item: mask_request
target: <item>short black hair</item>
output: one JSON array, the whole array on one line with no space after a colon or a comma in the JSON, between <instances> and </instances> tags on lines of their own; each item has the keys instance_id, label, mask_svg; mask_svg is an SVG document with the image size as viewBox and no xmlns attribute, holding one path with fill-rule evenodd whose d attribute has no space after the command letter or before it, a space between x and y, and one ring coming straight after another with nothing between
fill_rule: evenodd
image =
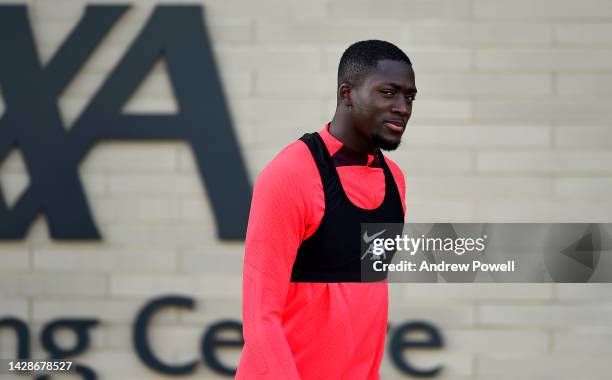
<instances>
[{"instance_id":1,"label":"short black hair","mask_svg":"<svg viewBox=\"0 0 612 380\"><path fill-rule=\"evenodd\" d=\"M340 60L338 71L338 87L343 83L348 83L354 86L359 85L367 72L373 68L382 60L388 60L403 61L412 66L411 61L403 51L393 44L382 40L367 40L357 42L349 46L344 52Z\"/></svg>"}]
</instances>

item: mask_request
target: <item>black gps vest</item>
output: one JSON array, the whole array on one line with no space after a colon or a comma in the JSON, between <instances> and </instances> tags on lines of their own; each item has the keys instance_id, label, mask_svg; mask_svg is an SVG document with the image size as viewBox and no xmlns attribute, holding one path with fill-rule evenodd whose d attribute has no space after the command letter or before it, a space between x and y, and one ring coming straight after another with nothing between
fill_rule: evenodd
<instances>
[{"instance_id":1,"label":"black gps vest","mask_svg":"<svg viewBox=\"0 0 612 380\"><path fill-rule=\"evenodd\" d=\"M369 266L369 261L362 261L364 240L369 240L375 234L379 237L389 237L401 232L401 225L387 226L384 234L377 231L368 231L363 235L362 223L403 223L404 218L400 195L392 174L379 149L377 154L384 172L385 182L385 193L383 202L378 208L370 210L363 209L354 205L344 191L334 163L321 137L316 133L305 134L300 138L308 147L315 161L321 177L325 199L325 210L320 224L315 233L301 243L292 269L291 282L362 282L379 281L386 278L386 273L377 273L364 276L363 268ZM387 263L392 259L392 251L383 261Z\"/></svg>"}]
</instances>

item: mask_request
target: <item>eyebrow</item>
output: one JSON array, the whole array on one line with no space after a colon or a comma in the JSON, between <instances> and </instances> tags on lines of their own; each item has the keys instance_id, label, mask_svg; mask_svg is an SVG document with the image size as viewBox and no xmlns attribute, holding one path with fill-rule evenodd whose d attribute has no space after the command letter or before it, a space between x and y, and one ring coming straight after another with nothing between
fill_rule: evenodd
<instances>
[{"instance_id":1,"label":"eyebrow","mask_svg":"<svg viewBox=\"0 0 612 380\"><path fill-rule=\"evenodd\" d=\"M394 89L398 90L402 89L403 86L400 85L396 83L389 82L384 84L392 86ZM407 92L411 94L415 94L417 93L417 89L415 88L408 88Z\"/></svg>"}]
</instances>

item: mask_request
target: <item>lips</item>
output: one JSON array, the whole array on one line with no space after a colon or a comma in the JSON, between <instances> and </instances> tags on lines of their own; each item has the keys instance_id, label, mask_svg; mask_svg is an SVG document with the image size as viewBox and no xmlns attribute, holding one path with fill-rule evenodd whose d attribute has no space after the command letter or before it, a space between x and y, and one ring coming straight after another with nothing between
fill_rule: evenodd
<instances>
[{"instance_id":1,"label":"lips","mask_svg":"<svg viewBox=\"0 0 612 380\"><path fill-rule=\"evenodd\" d=\"M387 120L383 123L387 126L387 128L395 132L402 132L405 128L406 124L404 121L400 120Z\"/></svg>"}]
</instances>

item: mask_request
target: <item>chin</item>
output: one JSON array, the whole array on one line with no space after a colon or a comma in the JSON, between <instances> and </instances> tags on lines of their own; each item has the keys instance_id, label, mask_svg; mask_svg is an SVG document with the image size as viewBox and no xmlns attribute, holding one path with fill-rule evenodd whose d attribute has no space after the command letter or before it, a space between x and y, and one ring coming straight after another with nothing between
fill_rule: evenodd
<instances>
[{"instance_id":1,"label":"chin","mask_svg":"<svg viewBox=\"0 0 612 380\"><path fill-rule=\"evenodd\" d=\"M376 146L382 150L387 151L391 151L396 150L399 146L401 142L401 140L400 139L396 140L392 140L380 137L381 136L375 135L373 137L373 142L375 146Z\"/></svg>"}]
</instances>

